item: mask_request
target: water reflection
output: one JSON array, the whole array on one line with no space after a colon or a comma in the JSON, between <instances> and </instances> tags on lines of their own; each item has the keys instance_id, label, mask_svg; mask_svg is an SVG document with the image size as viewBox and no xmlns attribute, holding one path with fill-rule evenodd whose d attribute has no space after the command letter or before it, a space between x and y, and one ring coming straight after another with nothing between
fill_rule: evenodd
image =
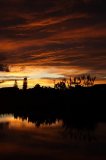
<instances>
[{"instance_id":1,"label":"water reflection","mask_svg":"<svg viewBox=\"0 0 106 160\"><path fill-rule=\"evenodd\" d=\"M14 118L14 115L12 114L7 114L3 115L0 115L0 124L2 125L3 124L5 128L5 124L7 128L10 129L25 129L28 128L26 129L30 128L34 128L36 126L33 124L34 123L28 122L28 120L24 120L21 118L20 117Z\"/></svg>"},{"instance_id":2,"label":"water reflection","mask_svg":"<svg viewBox=\"0 0 106 160\"><path fill-rule=\"evenodd\" d=\"M25 114L21 115L19 113L19 117L17 114L4 114L0 115L0 130L6 130L4 129L13 130L20 130L24 131L25 130L29 131L33 130L35 132L41 131L43 135L44 130L52 132L54 131L53 129L61 130L61 135L66 138L67 137L71 139L69 140L73 140L90 141L95 141L97 140L97 136L96 133L98 133L103 130L103 133L105 133L105 127L106 127L105 123L93 123L93 121L91 125L91 122L88 123L84 121L84 122L81 123L80 121L74 121L70 118L56 119L57 118L53 116L53 118L51 115L51 118L46 116L46 117L43 116L37 117L33 115L30 115L28 118ZM104 131L103 129L104 127Z\"/></svg>"},{"instance_id":3,"label":"water reflection","mask_svg":"<svg viewBox=\"0 0 106 160\"><path fill-rule=\"evenodd\" d=\"M40 127L41 128L45 128L49 127L50 128L54 127L58 127L62 126L63 122L64 121L56 119L56 121L51 123L47 123L46 121L42 122L42 124L39 124L39 127L37 122L34 122L36 123L30 122L28 117L25 119L17 116L16 118L14 115L15 114L3 114L5 115L0 115L0 124L8 124L8 128L13 129L11 128L18 129L29 129L33 128L34 129Z\"/></svg>"},{"instance_id":4,"label":"water reflection","mask_svg":"<svg viewBox=\"0 0 106 160\"><path fill-rule=\"evenodd\" d=\"M85 122L81 125L80 123L76 122L72 122L72 119L66 118L60 119L53 116L52 118L42 115L42 117L31 115L31 116L26 115L14 114L6 114L4 115L0 115L0 160L4 160L9 158L13 158L17 160L26 159L38 159L42 160L46 159L57 160L63 160L68 159L66 160L75 159L73 160L82 159L105 159L106 157L105 149L106 147L106 124L104 123L100 123L92 124L90 127L90 123L85 123Z\"/></svg>"}]
</instances>

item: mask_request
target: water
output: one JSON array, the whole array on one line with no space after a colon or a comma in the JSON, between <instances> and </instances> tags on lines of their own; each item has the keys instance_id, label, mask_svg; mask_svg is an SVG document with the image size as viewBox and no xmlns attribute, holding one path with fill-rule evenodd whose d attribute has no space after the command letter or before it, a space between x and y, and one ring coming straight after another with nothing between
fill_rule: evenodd
<instances>
[{"instance_id":1,"label":"water","mask_svg":"<svg viewBox=\"0 0 106 160\"><path fill-rule=\"evenodd\" d=\"M38 126L38 121L30 122L32 121L28 118L30 117L22 118L12 114L3 114L5 115L0 115L0 160L5 160L11 158L16 160L27 159L52 160L84 160L82 159L91 160L105 160L106 158L106 123L97 123L94 128L86 127L73 127L72 124L69 128L67 124L61 119L57 119L50 121L40 121L39 125Z\"/></svg>"}]
</instances>

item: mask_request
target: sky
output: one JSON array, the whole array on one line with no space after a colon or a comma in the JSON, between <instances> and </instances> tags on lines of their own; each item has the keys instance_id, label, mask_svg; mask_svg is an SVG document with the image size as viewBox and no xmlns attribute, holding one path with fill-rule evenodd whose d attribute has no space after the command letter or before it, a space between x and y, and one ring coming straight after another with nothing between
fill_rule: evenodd
<instances>
[{"instance_id":1,"label":"sky","mask_svg":"<svg viewBox=\"0 0 106 160\"><path fill-rule=\"evenodd\" d=\"M106 83L106 0L34 0L0 0L0 81L5 80L3 83L0 83L0 87L6 87L14 85L14 79L18 79L19 86L22 86L22 81L25 76L29 77L28 78L28 86L33 87L36 83L40 83L42 85L52 86L54 81L65 77L68 78L71 76L75 76L85 74L90 74L97 77L96 83Z\"/></svg>"}]
</instances>

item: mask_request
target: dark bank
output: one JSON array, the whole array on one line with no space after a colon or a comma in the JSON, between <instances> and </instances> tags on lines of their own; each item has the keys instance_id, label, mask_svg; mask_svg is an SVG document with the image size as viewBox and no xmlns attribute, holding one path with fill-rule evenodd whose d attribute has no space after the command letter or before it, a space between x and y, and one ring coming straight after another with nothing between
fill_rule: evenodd
<instances>
[{"instance_id":1,"label":"dark bank","mask_svg":"<svg viewBox=\"0 0 106 160\"><path fill-rule=\"evenodd\" d=\"M68 160L73 159L77 160L82 159L106 159L105 147L106 149L106 124L105 107L106 89L106 85L96 85L89 87L84 87L78 86L67 89L44 88L38 85L31 89L26 89L25 85L22 90L16 87L8 88L4 88L0 89L0 114L1 112L0 121L0 159L4 160L9 158L20 159L38 159L42 160L44 159L63 160L67 159Z\"/></svg>"}]
</instances>

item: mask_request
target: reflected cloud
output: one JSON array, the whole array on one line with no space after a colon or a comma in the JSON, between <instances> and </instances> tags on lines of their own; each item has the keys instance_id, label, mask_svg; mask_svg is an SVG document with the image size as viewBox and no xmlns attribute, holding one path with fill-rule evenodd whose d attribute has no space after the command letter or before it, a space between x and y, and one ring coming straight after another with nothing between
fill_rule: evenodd
<instances>
[{"instance_id":1,"label":"reflected cloud","mask_svg":"<svg viewBox=\"0 0 106 160\"><path fill-rule=\"evenodd\" d=\"M64 123L61 121L55 121L55 119L51 117L51 122L50 119L50 115L48 115L49 117L49 122L47 117L46 116L47 121L48 122L43 124L44 120L44 118L42 122L42 116L41 119L41 125L38 129L34 123L28 122L28 119L21 118L21 116L16 118L11 114L8 114L4 115L0 115L0 124L6 123L8 120L9 124L10 125L2 130L1 129L0 127L0 159L1 159L5 160L9 158L18 160L19 159L38 159L40 158L41 160L46 159L53 159L51 160L58 159L65 160L65 159L69 160L73 158L74 156L74 159L79 159L79 157L82 159L87 159L92 158L101 159L103 154L105 159L106 155L105 152L105 148L104 146L106 142L105 133L106 135L106 124L104 123L98 123L98 125L90 128L89 123L84 122L84 126L80 127L79 129L80 122L76 123L76 121L71 123L70 118L68 120L66 116L65 126L61 127ZM34 116L35 120L40 120L40 119ZM48 125L50 121L52 125ZM95 138L99 138L98 142ZM100 143L101 145L101 151L100 148ZM87 127L89 128L84 128Z\"/></svg>"},{"instance_id":2,"label":"reflected cloud","mask_svg":"<svg viewBox=\"0 0 106 160\"><path fill-rule=\"evenodd\" d=\"M0 128L3 128L4 125L4 128L13 129L25 130L26 128L27 130L31 129L35 130L37 127L38 129L37 122L34 122L34 123L30 121L29 117L26 117L26 119L23 117L14 117L14 115L12 114L4 114L0 115ZM61 127L63 123L62 120L56 120L52 122L52 119L50 125L49 122L47 124L46 121L43 121L41 125L40 123L40 129L47 128L54 128Z\"/></svg>"}]
</instances>

